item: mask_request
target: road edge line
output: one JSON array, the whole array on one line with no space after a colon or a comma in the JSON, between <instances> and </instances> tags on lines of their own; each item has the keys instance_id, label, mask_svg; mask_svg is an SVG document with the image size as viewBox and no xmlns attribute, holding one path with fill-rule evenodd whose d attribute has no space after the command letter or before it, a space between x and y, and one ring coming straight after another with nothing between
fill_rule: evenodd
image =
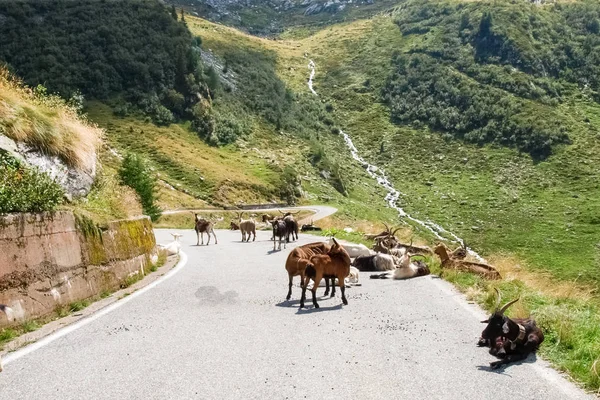
<instances>
[{"instance_id":1,"label":"road edge line","mask_svg":"<svg viewBox=\"0 0 600 400\"><path fill-rule=\"evenodd\" d=\"M157 286L161 283L169 279L180 271L188 263L188 258L186 252L180 251L179 255L180 259L176 266L160 278L125 297L101 309L95 313L56 331L34 343L30 344L3 357L2 364L6 366L15 361L23 357L32 353L64 336L77 330L111 312L121 307L137 297L143 294Z\"/></svg>"}]
</instances>

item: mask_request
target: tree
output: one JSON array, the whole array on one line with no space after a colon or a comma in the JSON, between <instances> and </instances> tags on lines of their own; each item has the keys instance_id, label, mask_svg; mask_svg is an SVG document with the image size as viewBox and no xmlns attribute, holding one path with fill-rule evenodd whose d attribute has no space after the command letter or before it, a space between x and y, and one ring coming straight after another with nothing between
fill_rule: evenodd
<instances>
[{"instance_id":1,"label":"tree","mask_svg":"<svg viewBox=\"0 0 600 400\"><path fill-rule=\"evenodd\" d=\"M156 203L157 199L157 179L152 173L146 161L140 156L133 153L129 153L125 157L119 170L119 173L122 183L134 189L139 196L144 213L151 217L151 221L155 221L161 216L161 211L159 207Z\"/></svg>"},{"instance_id":2,"label":"tree","mask_svg":"<svg viewBox=\"0 0 600 400\"><path fill-rule=\"evenodd\" d=\"M176 5L172 4L171 9L171 15L174 19L176 22L178 18L175 6Z\"/></svg>"}]
</instances>

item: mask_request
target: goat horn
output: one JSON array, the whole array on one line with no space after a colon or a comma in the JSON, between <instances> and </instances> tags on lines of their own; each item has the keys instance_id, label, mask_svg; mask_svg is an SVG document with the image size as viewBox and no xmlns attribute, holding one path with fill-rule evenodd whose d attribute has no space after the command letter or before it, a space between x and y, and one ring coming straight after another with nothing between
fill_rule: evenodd
<instances>
[{"instance_id":1,"label":"goat horn","mask_svg":"<svg viewBox=\"0 0 600 400\"><path fill-rule=\"evenodd\" d=\"M332 237L332 239L335 245L338 246L339 246L338 242L336 241L334 237Z\"/></svg>"},{"instance_id":2,"label":"goat horn","mask_svg":"<svg viewBox=\"0 0 600 400\"><path fill-rule=\"evenodd\" d=\"M496 288L494 288L495 291L497 295L497 301L495 307L496 312L499 308L500 303L501 299L501 295L498 289Z\"/></svg>"},{"instance_id":3,"label":"goat horn","mask_svg":"<svg viewBox=\"0 0 600 400\"><path fill-rule=\"evenodd\" d=\"M400 231L401 227L396 228L392 233L391 236L395 236L395 234L399 229Z\"/></svg>"},{"instance_id":4,"label":"goat horn","mask_svg":"<svg viewBox=\"0 0 600 400\"><path fill-rule=\"evenodd\" d=\"M283 216L285 213L278 209L278 210Z\"/></svg>"},{"instance_id":5,"label":"goat horn","mask_svg":"<svg viewBox=\"0 0 600 400\"><path fill-rule=\"evenodd\" d=\"M391 231L387 224L384 222L383 223L386 229L386 232L389 234Z\"/></svg>"},{"instance_id":6,"label":"goat horn","mask_svg":"<svg viewBox=\"0 0 600 400\"><path fill-rule=\"evenodd\" d=\"M520 297L518 297L514 300L509 302L502 307L499 312L501 313L499 314L504 314L505 311L513 304L520 300Z\"/></svg>"}]
</instances>

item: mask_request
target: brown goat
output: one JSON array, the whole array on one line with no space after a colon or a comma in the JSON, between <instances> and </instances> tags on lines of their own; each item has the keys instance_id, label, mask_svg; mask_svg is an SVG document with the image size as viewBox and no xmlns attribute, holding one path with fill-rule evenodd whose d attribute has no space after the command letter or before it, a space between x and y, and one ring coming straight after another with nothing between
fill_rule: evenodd
<instances>
[{"instance_id":1,"label":"brown goat","mask_svg":"<svg viewBox=\"0 0 600 400\"><path fill-rule=\"evenodd\" d=\"M286 260L285 268L288 273L289 279L289 289L286 300L290 300L292 292L293 277L299 275L301 280L301 285L304 283L305 273L306 266L314 255L321 254L325 254L329 251L330 246L323 242L315 242L297 247L291 251ZM329 281L326 280L327 287L326 290L325 295L329 295Z\"/></svg>"},{"instance_id":2,"label":"brown goat","mask_svg":"<svg viewBox=\"0 0 600 400\"><path fill-rule=\"evenodd\" d=\"M495 369L509 363L525 359L531 353L536 351L545 338L542 331L536 324L535 320L531 319L512 319L505 316L504 313L510 306L519 300L518 298L505 304L502 308L499 307L501 296L496 288L497 301L494 313L486 320L481 322L487 324L478 343L479 346L490 346L490 354L502 359L500 361L490 362L490 368Z\"/></svg>"},{"instance_id":3,"label":"brown goat","mask_svg":"<svg viewBox=\"0 0 600 400\"><path fill-rule=\"evenodd\" d=\"M501 279L501 275L494 267L487 264L467 261L451 258L449 254L446 246L440 243L435 247L435 252L439 257L441 261L441 265L442 269L453 269L475 273L483 276L488 279Z\"/></svg>"},{"instance_id":4,"label":"brown goat","mask_svg":"<svg viewBox=\"0 0 600 400\"><path fill-rule=\"evenodd\" d=\"M253 219L245 220L242 219L242 213L238 213L238 223L242 236L242 242L249 242L251 234L253 234L253 242L256 238L256 224Z\"/></svg>"},{"instance_id":5,"label":"brown goat","mask_svg":"<svg viewBox=\"0 0 600 400\"><path fill-rule=\"evenodd\" d=\"M195 230L197 234L197 245L200 245L200 239L202 239L202 245L204 245L203 240L203 236L205 232L208 237L207 245L211 244L210 243L210 233L214 234L213 235L215 240L215 244L218 244L217 241L216 235L214 231L214 222L198 217L198 214L194 214L195 216Z\"/></svg>"},{"instance_id":6,"label":"brown goat","mask_svg":"<svg viewBox=\"0 0 600 400\"><path fill-rule=\"evenodd\" d=\"M450 248L443 243L439 243L441 244L445 247L448 254L451 259L460 260L462 260L466 258L468 254L466 245L463 244L452 251Z\"/></svg>"},{"instance_id":7,"label":"brown goat","mask_svg":"<svg viewBox=\"0 0 600 400\"><path fill-rule=\"evenodd\" d=\"M312 301L315 308L319 308L316 298L316 291L322 278L337 278L340 288L342 296L342 301L344 305L348 304L345 294L345 279L349 274L351 261L350 257L344 248L333 238L333 244L327 253L313 256L308 264L306 264L305 276L302 291L302 295L300 303L300 308L304 308L304 302L306 298L306 292L309 281L312 279L314 282L312 289Z\"/></svg>"}]
</instances>

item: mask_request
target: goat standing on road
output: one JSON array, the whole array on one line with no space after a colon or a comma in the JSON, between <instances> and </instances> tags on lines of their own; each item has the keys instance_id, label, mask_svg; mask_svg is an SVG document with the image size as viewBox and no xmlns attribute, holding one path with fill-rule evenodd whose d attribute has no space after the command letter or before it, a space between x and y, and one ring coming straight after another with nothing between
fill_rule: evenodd
<instances>
[{"instance_id":1,"label":"goat standing on road","mask_svg":"<svg viewBox=\"0 0 600 400\"><path fill-rule=\"evenodd\" d=\"M197 245L200 245L200 239L202 239L202 245L204 245L203 240L203 236L205 232L208 237L207 245L211 244L210 243L210 233L214 234L213 235L215 240L215 244L217 244L217 240L216 235L214 231L214 222L210 221L203 218L199 218L197 213L195 216L195 230L197 234Z\"/></svg>"},{"instance_id":2,"label":"goat standing on road","mask_svg":"<svg viewBox=\"0 0 600 400\"><path fill-rule=\"evenodd\" d=\"M298 229L299 231L298 223L293 216L297 214L301 211L295 212L297 213L288 212L284 214L281 210L279 210L283 215L283 220L285 221L287 228L286 240L289 244L290 240L289 239L290 235L294 241L298 239Z\"/></svg>"},{"instance_id":3,"label":"goat standing on road","mask_svg":"<svg viewBox=\"0 0 600 400\"><path fill-rule=\"evenodd\" d=\"M543 341L544 337L542 330L536 324L535 320L531 319L511 319L504 315L504 312L513 304L519 300L519 298L509 302L499 309L501 297L497 289L495 289L498 297L494 313L486 320L481 323L488 323L481 335L478 346L490 346L490 353L502 360L489 363L493 370L503 365L525 359L531 353L535 352Z\"/></svg>"},{"instance_id":4,"label":"goat standing on road","mask_svg":"<svg viewBox=\"0 0 600 400\"><path fill-rule=\"evenodd\" d=\"M297 247L290 252L286 260L285 268L288 273L289 283L289 289L285 300L290 300L292 292L293 278L295 276L300 276L301 287L304 282L306 266L314 255L319 254L325 254L329 251L330 246L322 242L316 242ZM326 278L326 290L324 294L326 297L329 293L329 280Z\"/></svg>"},{"instance_id":5,"label":"goat standing on road","mask_svg":"<svg viewBox=\"0 0 600 400\"><path fill-rule=\"evenodd\" d=\"M281 245L283 241L284 248L286 248L285 236L287 235L287 226L284 220L273 220L269 222L272 224L273 232L273 237L276 238L273 242L273 251L275 251L277 239L278 237L279 243L279 250L281 250Z\"/></svg>"},{"instance_id":6,"label":"goat standing on road","mask_svg":"<svg viewBox=\"0 0 600 400\"><path fill-rule=\"evenodd\" d=\"M305 275L302 291L302 295L299 308L303 308L306 297L306 291L311 278L314 282L312 289L312 301L315 308L319 308L316 298L316 292L322 278L337 278L342 295L342 301L344 305L348 304L345 294L345 278L350 274L350 266L351 260L346 250L333 239L333 245L326 254L314 255L307 264L305 271Z\"/></svg>"},{"instance_id":7,"label":"goat standing on road","mask_svg":"<svg viewBox=\"0 0 600 400\"><path fill-rule=\"evenodd\" d=\"M242 220L242 213L238 213L238 217L240 230L242 235L242 242L249 242L251 234L253 234L253 242L256 238L256 222L252 219L246 220Z\"/></svg>"}]
</instances>

